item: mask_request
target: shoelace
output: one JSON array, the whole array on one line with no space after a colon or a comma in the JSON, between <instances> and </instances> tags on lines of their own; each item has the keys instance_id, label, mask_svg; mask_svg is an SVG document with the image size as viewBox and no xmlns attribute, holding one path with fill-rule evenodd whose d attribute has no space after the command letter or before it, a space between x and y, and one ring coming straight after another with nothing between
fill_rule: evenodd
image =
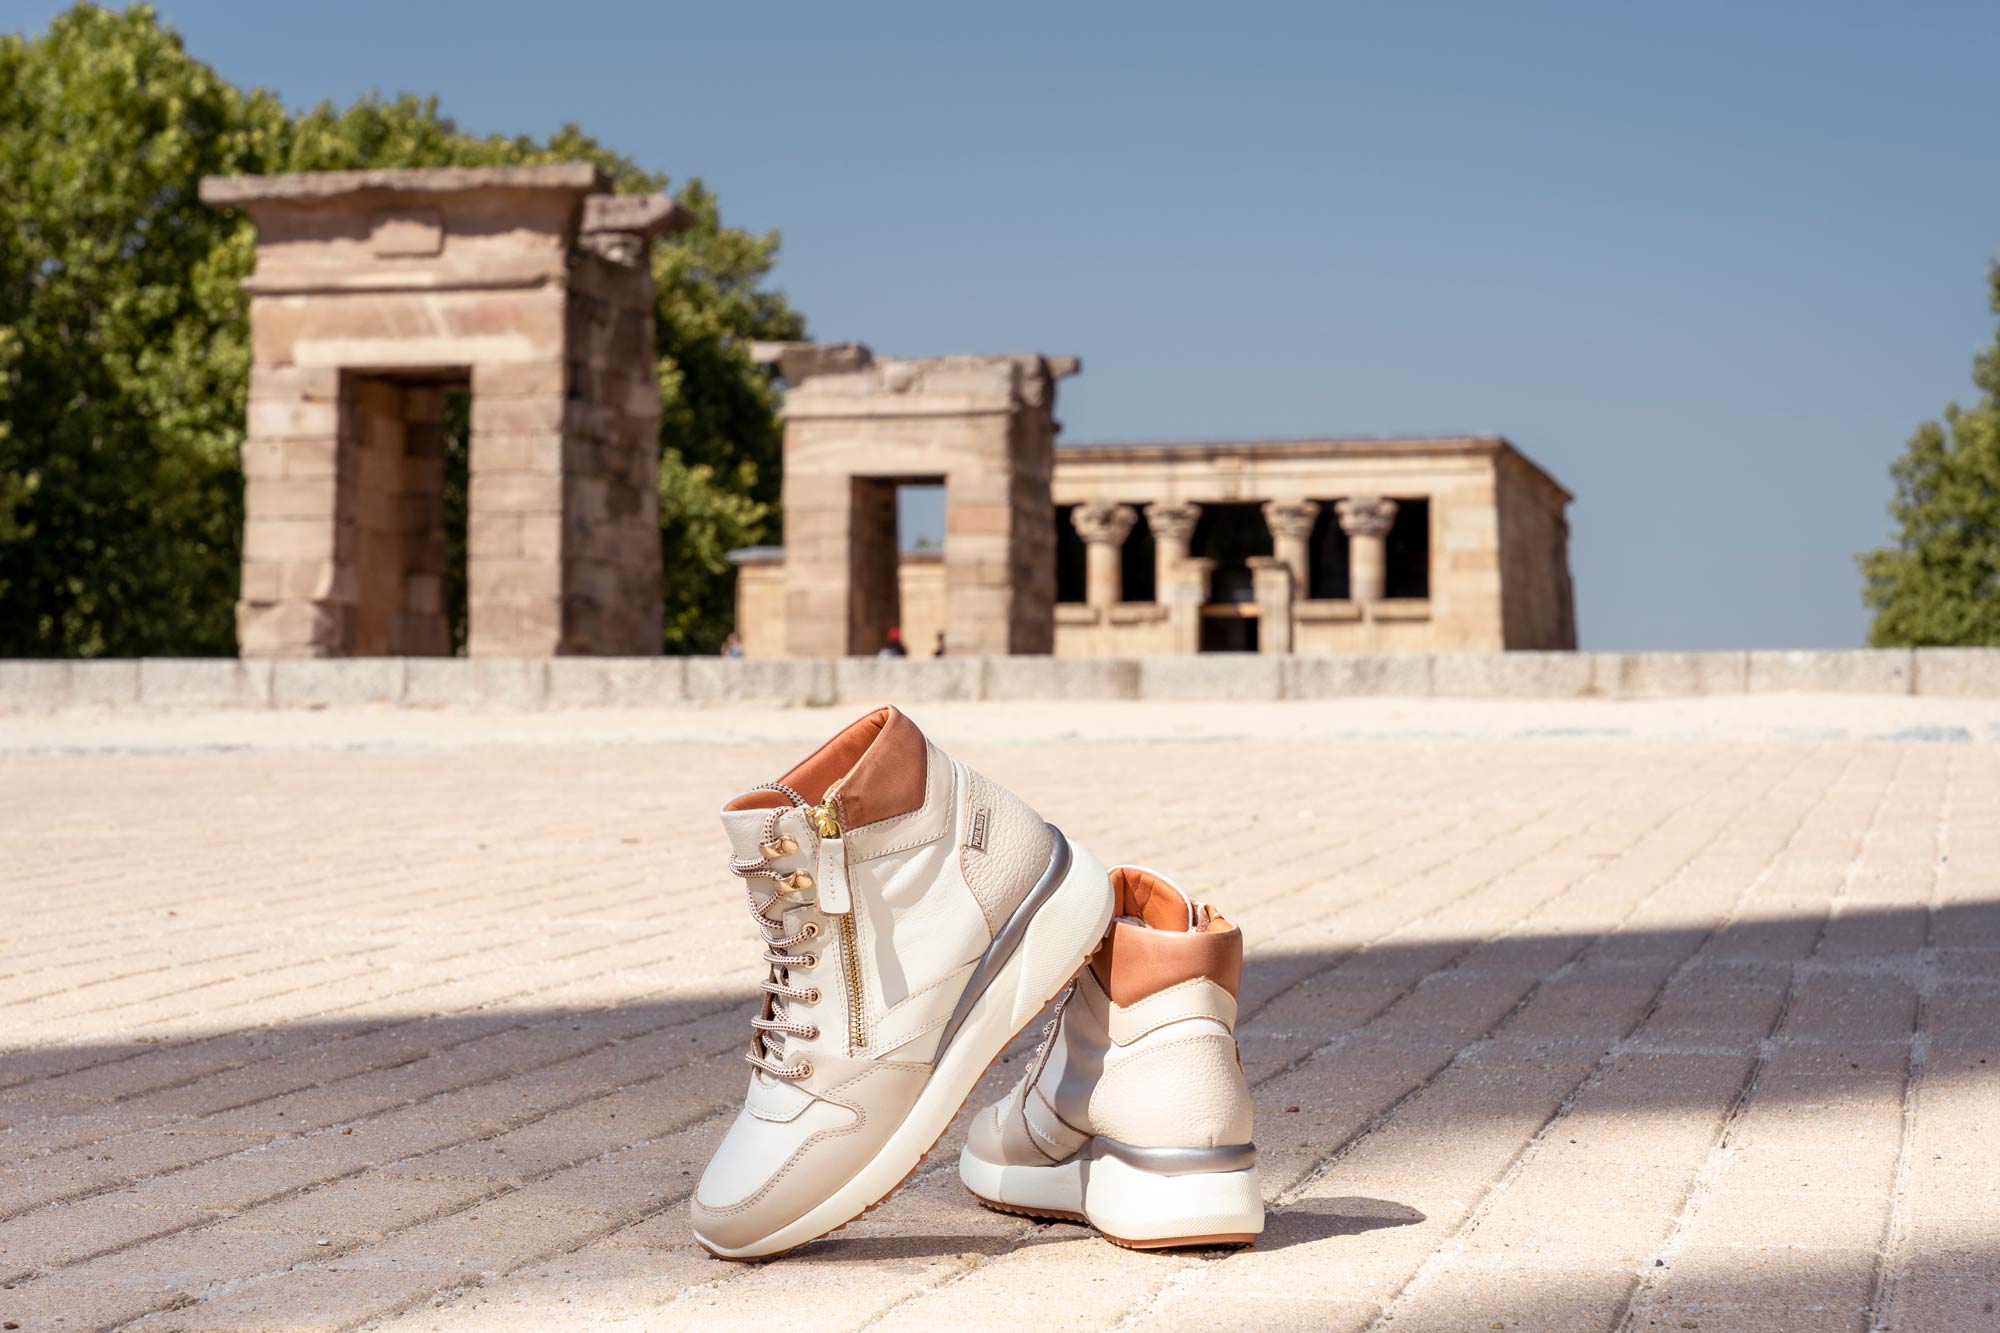
<instances>
[{"instance_id":1,"label":"shoelace","mask_svg":"<svg viewBox=\"0 0 2000 1333\"><path fill-rule=\"evenodd\" d=\"M1032 1092L1052 1054L1054 1039L1059 1030L1064 1013L1075 993L1081 975L1079 971L1055 1002L1055 1006L1048 1021L1044 1024L1038 1045L1022 1084L1022 1111L1025 1116L1025 1103L1027 1095Z\"/></svg>"},{"instance_id":2,"label":"shoelace","mask_svg":"<svg viewBox=\"0 0 2000 1333\"><path fill-rule=\"evenodd\" d=\"M809 970L818 963L815 955L790 952L794 947L819 935L821 926L811 920L788 934L783 922L766 913L790 888L811 886L810 877L798 872L779 872L770 866L771 859L798 850L795 841L780 838L778 823L786 809L770 810L759 834L760 855L754 859L730 858L729 871L745 879L751 915L766 943L764 957L770 971L760 985L767 997L759 1016L751 1020L755 1033L745 1060L773 1077L792 1081L809 1077L813 1069L808 1060L783 1065L784 1049L772 1034L795 1036L810 1042L820 1035L816 1025L791 1021L785 1008L785 1000L814 1005L820 998L819 988L791 986L789 976L792 969ZM774 791L788 797L794 809L811 805L795 790L779 782L753 789ZM755 880L771 880L777 887L766 897L760 897Z\"/></svg>"}]
</instances>

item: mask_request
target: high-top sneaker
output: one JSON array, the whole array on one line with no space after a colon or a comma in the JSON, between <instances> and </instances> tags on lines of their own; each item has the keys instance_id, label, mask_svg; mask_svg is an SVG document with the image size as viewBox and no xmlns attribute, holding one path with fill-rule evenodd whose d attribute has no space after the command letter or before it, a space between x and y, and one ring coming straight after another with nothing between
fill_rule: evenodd
<instances>
[{"instance_id":1,"label":"high-top sneaker","mask_svg":"<svg viewBox=\"0 0 2000 1333\"><path fill-rule=\"evenodd\" d=\"M1112 895L1103 865L1009 792L941 752L903 713L885 707L853 724L775 783L744 793L723 806L722 819L732 848L731 871L744 878L769 969L747 1059L753 1067L746 1103L705 1170L690 1206L696 1240L720 1258L764 1258L824 1235L875 1205L911 1174L951 1121L986 1067L1097 948L1111 915Z\"/></svg>"},{"instance_id":2,"label":"high-top sneaker","mask_svg":"<svg viewBox=\"0 0 2000 1333\"><path fill-rule=\"evenodd\" d=\"M1133 1248L1249 1243L1264 1229L1263 1201L1255 1167L1252 1105L1233 1036L1242 964L1241 933L1157 872L1122 865L1111 870L1118 912L1102 945L1062 998L1025 1075L1008 1096L976 1116L960 1160L961 1181L983 1202L1002 1210L1086 1221L1112 1241Z\"/></svg>"}]
</instances>

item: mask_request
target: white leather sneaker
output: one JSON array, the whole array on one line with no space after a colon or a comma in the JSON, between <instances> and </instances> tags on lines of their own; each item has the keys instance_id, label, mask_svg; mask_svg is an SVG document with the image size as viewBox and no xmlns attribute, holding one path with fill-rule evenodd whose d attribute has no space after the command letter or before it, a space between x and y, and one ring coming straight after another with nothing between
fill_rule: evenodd
<instances>
[{"instance_id":1,"label":"white leather sneaker","mask_svg":"<svg viewBox=\"0 0 2000 1333\"><path fill-rule=\"evenodd\" d=\"M1233 1035L1242 965L1241 933L1157 872L1123 865L1111 871L1118 911L1102 946L1063 996L1025 1075L1008 1096L977 1115L960 1159L961 1181L984 1202L1003 1211L1086 1220L1108 1239L1132 1248L1249 1243L1264 1229L1263 1201L1255 1166L1252 1105Z\"/></svg>"},{"instance_id":2,"label":"white leather sneaker","mask_svg":"<svg viewBox=\"0 0 2000 1333\"><path fill-rule=\"evenodd\" d=\"M942 753L899 711L886 707L853 724L775 783L740 795L722 808L735 874L743 877L770 968L748 1058L754 1067L745 1104L699 1181L691 1206L693 1233L712 1254L733 1260L767 1257L827 1234L880 1201L911 1174L952 1120L985 1068L1097 948L1112 913L1112 894L1103 865L1009 792Z\"/></svg>"}]
</instances>

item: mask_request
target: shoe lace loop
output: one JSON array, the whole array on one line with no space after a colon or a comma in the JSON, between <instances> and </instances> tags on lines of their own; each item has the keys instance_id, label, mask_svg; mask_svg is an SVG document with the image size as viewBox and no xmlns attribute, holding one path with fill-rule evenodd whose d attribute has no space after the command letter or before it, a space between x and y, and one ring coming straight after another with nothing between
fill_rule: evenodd
<instances>
[{"instance_id":1,"label":"shoe lace loop","mask_svg":"<svg viewBox=\"0 0 2000 1333\"><path fill-rule=\"evenodd\" d=\"M818 922L808 921L789 933L783 921L768 914L792 885L796 875L771 868L773 849L780 846L778 824L788 808L774 808L767 814L759 835L760 857L729 859L730 872L744 879L751 914L766 945L763 957L770 969L759 988L767 995L760 1014L752 1020L754 1035L745 1060L772 1077L790 1081L811 1075L811 1064L803 1059L786 1064L783 1046L774 1036L794 1036L810 1042L820 1035L816 1025L791 1019L784 1002L815 1003L819 998L818 988L794 986L789 976L792 969L809 970L818 963L815 955L792 952L798 945L820 934ZM770 783L753 790L780 792L797 808L811 805L799 792L781 783ZM771 881L775 886L767 895L760 895L757 880Z\"/></svg>"}]
</instances>

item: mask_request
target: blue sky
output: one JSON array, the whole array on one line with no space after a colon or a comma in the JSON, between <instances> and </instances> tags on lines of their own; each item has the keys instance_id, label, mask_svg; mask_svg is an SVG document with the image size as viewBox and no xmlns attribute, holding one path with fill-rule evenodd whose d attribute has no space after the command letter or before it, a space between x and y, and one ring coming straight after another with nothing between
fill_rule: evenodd
<instances>
[{"instance_id":1,"label":"blue sky","mask_svg":"<svg viewBox=\"0 0 2000 1333\"><path fill-rule=\"evenodd\" d=\"M279 6L235 0L160 0L193 51L239 83L269 86L293 106L380 90L432 92L468 130L543 134L570 120L652 167L709 182L733 224L784 231L779 283L826 340L860 339L889 354L1038 350L1082 355L1086 373L1063 386L1060 412L1072 441L1498 431L1574 491L1572 554L1584 647L1603 649L1847 646L1866 634L1853 555L1886 537L1887 465L1917 422L1970 395L1969 358L1992 333L1983 270L2000 246L1991 56L2000 46L2000 6L1811 4L815 5L424 3Z\"/></svg>"}]
</instances>

